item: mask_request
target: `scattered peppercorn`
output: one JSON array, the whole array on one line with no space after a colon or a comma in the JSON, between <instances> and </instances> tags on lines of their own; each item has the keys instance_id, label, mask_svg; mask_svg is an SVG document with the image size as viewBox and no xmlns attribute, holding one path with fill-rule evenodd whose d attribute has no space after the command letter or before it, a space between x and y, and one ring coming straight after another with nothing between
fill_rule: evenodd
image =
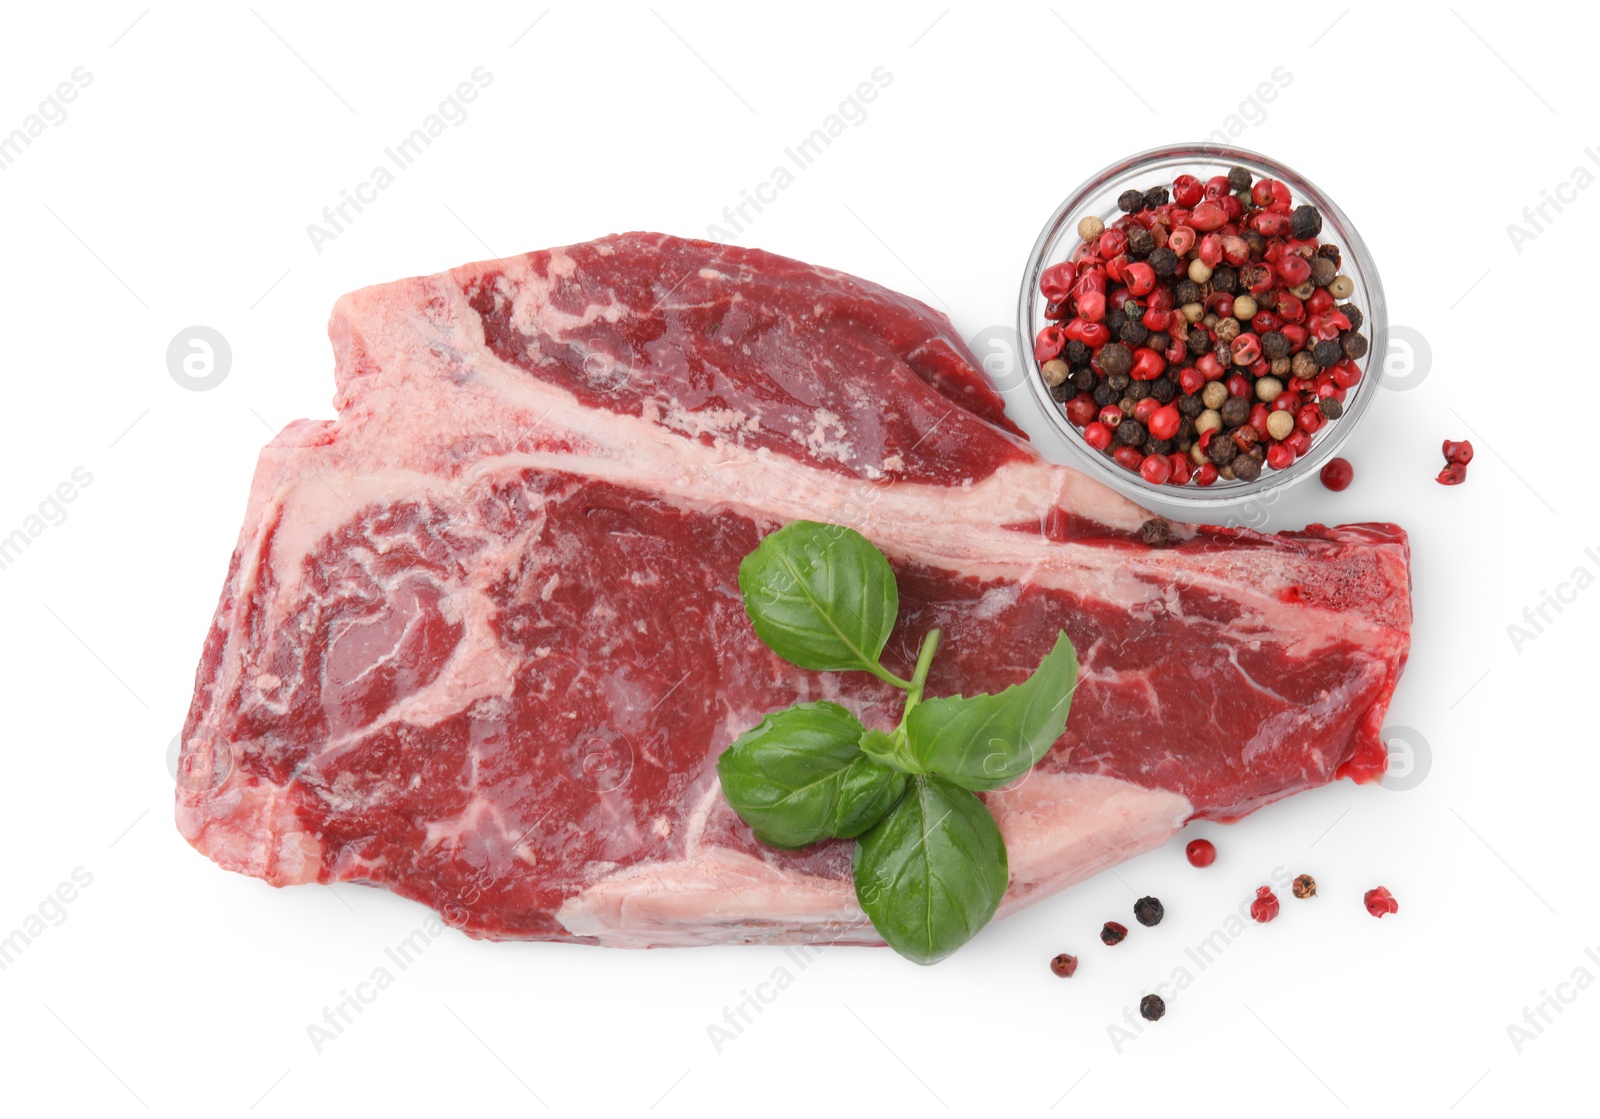
<instances>
[{"instance_id":1,"label":"scattered peppercorn","mask_svg":"<svg viewBox=\"0 0 1600 1119\"><path fill-rule=\"evenodd\" d=\"M1470 441L1460 441L1444 440L1442 447L1442 452L1447 462L1459 464L1464 466L1472 461L1474 450Z\"/></svg>"},{"instance_id":2,"label":"scattered peppercorn","mask_svg":"<svg viewBox=\"0 0 1600 1119\"><path fill-rule=\"evenodd\" d=\"M1320 478L1323 485L1330 490L1336 492L1342 491L1348 487L1353 479L1353 467L1345 458L1334 458L1324 465L1320 473Z\"/></svg>"},{"instance_id":3,"label":"scattered peppercorn","mask_svg":"<svg viewBox=\"0 0 1600 1119\"><path fill-rule=\"evenodd\" d=\"M1126 927L1116 922L1106 922L1100 934L1100 938L1105 945L1112 946L1119 944L1127 935L1128 931Z\"/></svg>"},{"instance_id":4,"label":"scattered peppercorn","mask_svg":"<svg viewBox=\"0 0 1600 1119\"><path fill-rule=\"evenodd\" d=\"M1063 978L1071 978L1076 972L1078 965L1078 957L1062 952L1051 959L1050 964L1051 971L1057 976Z\"/></svg>"},{"instance_id":5,"label":"scattered peppercorn","mask_svg":"<svg viewBox=\"0 0 1600 1119\"><path fill-rule=\"evenodd\" d=\"M1292 885L1293 896L1298 899L1307 899L1315 896L1317 891L1315 879L1310 874L1301 874L1294 879Z\"/></svg>"},{"instance_id":6,"label":"scattered peppercorn","mask_svg":"<svg viewBox=\"0 0 1600 1119\"><path fill-rule=\"evenodd\" d=\"M1252 919L1259 923L1268 923L1278 916L1281 904L1269 886L1260 886L1257 891L1255 899L1251 902L1250 911Z\"/></svg>"},{"instance_id":7,"label":"scattered peppercorn","mask_svg":"<svg viewBox=\"0 0 1600 1119\"><path fill-rule=\"evenodd\" d=\"M1170 541L1171 536L1170 527L1166 520L1158 517L1149 519L1141 525L1140 534L1144 543L1153 548L1161 548L1166 546Z\"/></svg>"},{"instance_id":8,"label":"scattered peppercorn","mask_svg":"<svg viewBox=\"0 0 1600 1119\"><path fill-rule=\"evenodd\" d=\"M1150 994L1143 997L1140 1002L1140 1013L1143 1018L1149 1021L1157 1021L1163 1017L1166 1011L1164 1000L1158 995Z\"/></svg>"},{"instance_id":9,"label":"scattered peppercorn","mask_svg":"<svg viewBox=\"0 0 1600 1119\"><path fill-rule=\"evenodd\" d=\"M1440 484L1453 486L1463 483L1466 477L1466 465L1457 463L1449 463L1441 470L1436 479Z\"/></svg>"},{"instance_id":10,"label":"scattered peppercorn","mask_svg":"<svg viewBox=\"0 0 1600 1119\"><path fill-rule=\"evenodd\" d=\"M1248 482L1255 481L1261 473L1261 465L1258 460L1248 455L1236 456L1232 464L1234 475L1238 480Z\"/></svg>"},{"instance_id":11,"label":"scattered peppercorn","mask_svg":"<svg viewBox=\"0 0 1600 1119\"><path fill-rule=\"evenodd\" d=\"M1159 924L1164 916L1164 907L1158 899L1152 896L1146 896L1137 900L1134 906L1134 914L1139 923L1147 927L1153 927Z\"/></svg>"},{"instance_id":12,"label":"scattered peppercorn","mask_svg":"<svg viewBox=\"0 0 1600 1119\"><path fill-rule=\"evenodd\" d=\"M1196 839L1189 842L1186 847L1186 856L1191 865L1201 868L1211 866L1216 860L1216 848L1211 841L1204 839Z\"/></svg>"},{"instance_id":13,"label":"scattered peppercorn","mask_svg":"<svg viewBox=\"0 0 1600 1119\"><path fill-rule=\"evenodd\" d=\"M1380 886L1366 892L1363 899L1367 911L1374 917L1381 918L1386 915L1398 912L1398 903L1387 889Z\"/></svg>"}]
</instances>

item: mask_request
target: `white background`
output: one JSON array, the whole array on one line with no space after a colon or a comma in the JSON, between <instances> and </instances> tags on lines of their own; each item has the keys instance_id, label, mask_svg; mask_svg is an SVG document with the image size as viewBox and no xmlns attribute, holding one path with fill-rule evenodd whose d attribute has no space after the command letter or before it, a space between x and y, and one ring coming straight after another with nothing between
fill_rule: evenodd
<instances>
[{"instance_id":1,"label":"white background","mask_svg":"<svg viewBox=\"0 0 1600 1119\"><path fill-rule=\"evenodd\" d=\"M80 465L94 481L0 578L5 693L0 934L18 925L79 866L94 880L0 975L0 1107L8 1114L544 1113L988 1113L1500 1114L1590 1100L1600 989L1560 988L1574 1000L1518 1054L1506 1027L1581 967L1600 978L1591 806L1597 774L1593 642L1600 590L1586 589L1518 652L1505 628L1581 566L1600 572L1593 494L1595 188L1517 252L1504 227L1572 176L1600 135L1592 94L1594 30L1531 8L1269 5L1249 15L1226 6L876 7L863 4L645 8L289 5L13 5L0 35L0 132L15 127L78 65L94 80L0 177L0 298L5 334L0 536L16 527ZM418 906L360 887L274 889L210 865L173 830L168 763L261 443L290 419L332 415L326 313L343 291L474 260L639 228L699 236L880 65L893 84L738 240L886 282L948 311L965 335L1012 320L1017 280L1040 224L1073 186L1127 152L1210 134L1280 65L1294 80L1236 139L1302 170L1341 203L1375 252L1397 322L1427 336L1433 364L1418 388L1384 392L1349 447L1357 481L1343 495L1303 486L1273 509L1274 524L1392 518L1413 534L1416 617L1412 657L1389 716L1430 746L1406 791L1341 784L1283 802L1234 827L1202 826L1223 854L1205 873L1184 864L1180 840L994 926L945 964L921 970L882 950L827 950L802 971L778 949L617 950L440 939L319 1056L305 1032L426 916ZM318 255L304 231L478 65L494 75L468 115ZM1277 867L1316 874L1323 895L1244 935L1203 971L1185 956ZM234 351L226 382L204 393L176 385L164 363L169 339L195 323L221 330ZM1117 1050L1106 1027L1185 964L1194 976L1160 1022ZM795 981L718 1053L706 1027L781 966ZM1094 932L1147 891L1165 899L1167 922L1106 950ZM1435 485L1443 437L1472 437L1479 455L1463 488ZM1399 916L1373 921L1359 895L1381 881L1401 900ZM1059 982L1045 966L1062 949L1083 956L1077 979Z\"/></svg>"}]
</instances>

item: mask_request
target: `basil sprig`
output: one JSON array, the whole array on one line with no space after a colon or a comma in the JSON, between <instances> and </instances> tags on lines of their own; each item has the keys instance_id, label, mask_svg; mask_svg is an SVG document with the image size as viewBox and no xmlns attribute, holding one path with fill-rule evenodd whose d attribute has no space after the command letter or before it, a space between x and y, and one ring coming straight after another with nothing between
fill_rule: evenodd
<instances>
[{"instance_id":1,"label":"basil sprig","mask_svg":"<svg viewBox=\"0 0 1600 1119\"><path fill-rule=\"evenodd\" d=\"M790 850L828 839L858 839L852 862L857 899L878 932L896 951L918 963L932 964L958 949L992 919L1009 882L1005 844L995 820L975 791L994 790L1022 775L1042 758L1064 731L1079 665L1065 632L1029 679L996 694L923 699L924 686L941 637L938 628L928 631L909 681L883 668L880 657L898 617L898 589L887 559L858 532L842 526L798 520L769 535L740 565L739 580L746 610L761 641L790 663L816 671L864 671L907 692L902 719L891 731L866 727L848 710L831 702L800 703L770 714L735 740L719 758L718 770L725 797L759 840Z\"/></svg>"}]
</instances>

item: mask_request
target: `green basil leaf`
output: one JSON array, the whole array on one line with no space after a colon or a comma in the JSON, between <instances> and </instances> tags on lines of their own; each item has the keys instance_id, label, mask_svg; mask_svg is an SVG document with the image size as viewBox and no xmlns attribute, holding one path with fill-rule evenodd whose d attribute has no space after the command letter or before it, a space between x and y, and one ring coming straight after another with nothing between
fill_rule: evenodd
<instances>
[{"instance_id":1,"label":"green basil leaf","mask_svg":"<svg viewBox=\"0 0 1600 1119\"><path fill-rule=\"evenodd\" d=\"M735 740L718 759L718 771L725 798L761 841L781 848L798 848L832 837L852 837L881 819L904 791L904 777L861 753L858 743L865 730L853 714L832 702L801 703L766 716L760 724Z\"/></svg>"},{"instance_id":2,"label":"green basil leaf","mask_svg":"<svg viewBox=\"0 0 1600 1119\"><path fill-rule=\"evenodd\" d=\"M908 780L906 774L890 767L863 753L842 774L839 781L839 798L834 812L829 834L838 838L855 838L880 821L891 810L904 794Z\"/></svg>"},{"instance_id":3,"label":"green basil leaf","mask_svg":"<svg viewBox=\"0 0 1600 1119\"><path fill-rule=\"evenodd\" d=\"M991 813L973 793L933 775L912 777L910 789L889 814L859 838L852 860L857 899L880 935L900 954L920 964L935 964L971 939L993 916L1009 883L1005 843Z\"/></svg>"},{"instance_id":4,"label":"green basil leaf","mask_svg":"<svg viewBox=\"0 0 1600 1119\"><path fill-rule=\"evenodd\" d=\"M983 790L998 788L1036 764L1064 732L1079 667L1072 643L1062 631L1054 647L1030 678L997 694L931 699L916 704L905 718L910 753L920 767L968 789Z\"/></svg>"},{"instance_id":5,"label":"green basil leaf","mask_svg":"<svg viewBox=\"0 0 1600 1119\"><path fill-rule=\"evenodd\" d=\"M747 612L759 637L769 648L798 667L821 671L862 670L893 680L879 665L879 657L897 618L898 598L895 577L885 557L859 533L843 526L796 520L766 537L740 564L739 581Z\"/></svg>"}]
</instances>

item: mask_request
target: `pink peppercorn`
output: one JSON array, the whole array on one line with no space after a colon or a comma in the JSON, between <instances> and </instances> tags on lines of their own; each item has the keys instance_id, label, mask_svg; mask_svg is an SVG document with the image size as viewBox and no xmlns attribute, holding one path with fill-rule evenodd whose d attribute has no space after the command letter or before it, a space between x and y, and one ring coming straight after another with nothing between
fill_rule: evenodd
<instances>
[{"instance_id":1,"label":"pink peppercorn","mask_svg":"<svg viewBox=\"0 0 1600 1119\"><path fill-rule=\"evenodd\" d=\"M1366 892L1363 900L1368 912L1374 917L1381 918L1386 915L1398 912L1398 903L1387 889L1380 886Z\"/></svg>"}]
</instances>

